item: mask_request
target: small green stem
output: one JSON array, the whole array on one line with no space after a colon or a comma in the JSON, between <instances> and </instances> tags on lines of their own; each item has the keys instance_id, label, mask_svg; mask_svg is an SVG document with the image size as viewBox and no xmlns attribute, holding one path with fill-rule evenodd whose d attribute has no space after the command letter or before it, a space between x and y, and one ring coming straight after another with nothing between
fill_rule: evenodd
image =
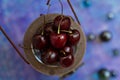
<instances>
[{"instance_id":1,"label":"small green stem","mask_svg":"<svg viewBox=\"0 0 120 80\"><path fill-rule=\"evenodd\" d=\"M42 32L41 35L44 35L44 30L42 28Z\"/></svg>"},{"instance_id":2,"label":"small green stem","mask_svg":"<svg viewBox=\"0 0 120 80\"><path fill-rule=\"evenodd\" d=\"M44 27L46 23L45 16L44 14L43 16L44 20L43 18L44 22L42 28L41 36L42 35L44 35Z\"/></svg>"},{"instance_id":3,"label":"small green stem","mask_svg":"<svg viewBox=\"0 0 120 80\"><path fill-rule=\"evenodd\" d=\"M58 26L58 30L57 33L60 34L60 25L63 19L63 5L61 1L62 0L59 0L59 2L61 6L61 17L62 17L60 21Z\"/></svg>"},{"instance_id":4,"label":"small green stem","mask_svg":"<svg viewBox=\"0 0 120 80\"><path fill-rule=\"evenodd\" d=\"M44 28L43 28L46 24L46 20L45 15L43 15L44 21L44 23L42 27L42 31L41 35L44 35ZM48 6L47 15L49 12L49 10L51 5L49 3ZM50 1L51 0L49 0L49 1Z\"/></svg>"},{"instance_id":5,"label":"small green stem","mask_svg":"<svg viewBox=\"0 0 120 80\"><path fill-rule=\"evenodd\" d=\"M58 28L58 29L57 33L60 34L60 25L63 19L63 16L60 17L62 17L59 23Z\"/></svg>"},{"instance_id":6,"label":"small green stem","mask_svg":"<svg viewBox=\"0 0 120 80\"><path fill-rule=\"evenodd\" d=\"M56 33L60 34L60 26L61 20L58 26L58 32Z\"/></svg>"},{"instance_id":7,"label":"small green stem","mask_svg":"<svg viewBox=\"0 0 120 80\"><path fill-rule=\"evenodd\" d=\"M65 55L67 54L62 50L60 52L64 54Z\"/></svg>"},{"instance_id":8,"label":"small green stem","mask_svg":"<svg viewBox=\"0 0 120 80\"><path fill-rule=\"evenodd\" d=\"M63 32L72 33L72 31L62 30L61 31Z\"/></svg>"}]
</instances>

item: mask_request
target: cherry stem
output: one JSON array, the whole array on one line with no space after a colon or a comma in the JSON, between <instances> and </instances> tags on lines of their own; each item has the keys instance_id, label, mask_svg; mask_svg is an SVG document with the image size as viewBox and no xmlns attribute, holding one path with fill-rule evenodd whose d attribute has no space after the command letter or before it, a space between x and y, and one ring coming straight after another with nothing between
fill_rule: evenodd
<instances>
[{"instance_id":1,"label":"cherry stem","mask_svg":"<svg viewBox=\"0 0 120 80\"><path fill-rule=\"evenodd\" d=\"M72 33L72 31L62 30L61 31L63 32Z\"/></svg>"},{"instance_id":2,"label":"cherry stem","mask_svg":"<svg viewBox=\"0 0 120 80\"><path fill-rule=\"evenodd\" d=\"M4 30L3 30L1 26L0 25L0 29L4 35L6 37L13 47L17 52L22 59L28 64L30 63L25 59L25 57L23 57L22 53L21 53L12 41L8 36Z\"/></svg>"},{"instance_id":3,"label":"cherry stem","mask_svg":"<svg viewBox=\"0 0 120 80\"><path fill-rule=\"evenodd\" d=\"M63 19L63 16L61 15L62 18L61 19L58 26L58 32L56 33L60 34L60 25Z\"/></svg>"},{"instance_id":4,"label":"cherry stem","mask_svg":"<svg viewBox=\"0 0 120 80\"><path fill-rule=\"evenodd\" d=\"M59 22L58 29L57 33L60 34L60 24ZM61 22L61 21L60 20L60 22Z\"/></svg>"},{"instance_id":5,"label":"cherry stem","mask_svg":"<svg viewBox=\"0 0 120 80\"><path fill-rule=\"evenodd\" d=\"M59 0L59 2L61 6L61 17L62 17L58 26L58 32L56 33L60 34L60 25L63 19L63 5L61 1L62 0Z\"/></svg>"},{"instance_id":6,"label":"cherry stem","mask_svg":"<svg viewBox=\"0 0 120 80\"><path fill-rule=\"evenodd\" d=\"M78 18L74 10L74 8L73 8L71 3L70 0L67 0L68 3L76 19L79 25L80 25L79 19Z\"/></svg>"},{"instance_id":7,"label":"cherry stem","mask_svg":"<svg viewBox=\"0 0 120 80\"><path fill-rule=\"evenodd\" d=\"M44 22L42 28L41 36L42 35L44 35L44 29L43 28L46 23L45 16L44 14L43 16L44 20L43 18Z\"/></svg>"},{"instance_id":8,"label":"cherry stem","mask_svg":"<svg viewBox=\"0 0 120 80\"><path fill-rule=\"evenodd\" d=\"M65 55L66 54L63 50L59 51Z\"/></svg>"},{"instance_id":9,"label":"cherry stem","mask_svg":"<svg viewBox=\"0 0 120 80\"><path fill-rule=\"evenodd\" d=\"M18 46L24 49L28 49L29 50L34 48L29 48L24 46L20 44L18 44Z\"/></svg>"},{"instance_id":10,"label":"cherry stem","mask_svg":"<svg viewBox=\"0 0 120 80\"><path fill-rule=\"evenodd\" d=\"M42 32L41 35L44 35L44 29L43 28L46 23L46 20L45 15L43 15L44 19L44 24L42 28ZM49 3L48 6L47 15L49 12L49 10L51 5Z\"/></svg>"}]
</instances>

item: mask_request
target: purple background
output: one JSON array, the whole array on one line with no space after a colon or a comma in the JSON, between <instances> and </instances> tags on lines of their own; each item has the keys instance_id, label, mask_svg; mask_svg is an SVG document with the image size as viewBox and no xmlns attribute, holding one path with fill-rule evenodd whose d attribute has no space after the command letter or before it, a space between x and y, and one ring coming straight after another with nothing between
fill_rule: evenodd
<instances>
[{"instance_id":1,"label":"purple background","mask_svg":"<svg viewBox=\"0 0 120 80\"><path fill-rule=\"evenodd\" d=\"M120 30L120 4L119 6L120 0L89 0L91 3L89 7L87 9L83 3L83 0L71 0L73 6L77 14L82 26L84 32L87 34L91 32L95 34L97 36L97 40L90 42L87 43L87 47L85 55L83 59L83 62L85 62L85 65L77 70L74 74L64 79L67 80L97 80L97 78L95 75L96 71L104 67L110 70L115 70L117 73L117 77L109 80L120 80L120 56L114 57L112 51L115 48L120 49L119 44L120 46L120 36L119 38ZM25 32L31 23L32 22L37 18L38 18L41 13L46 15L47 11L46 0L0 0L0 24L4 29L17 46L18 46L18 44L22 43L24 35ZM54 76L47 76L36 71L30 66L25 63L19 56L16 52L2 33L0 31L0 80L58 80L58 77ZM108 30L112 32L113 37L111 41L106 43L101 43L98 39L99 34L104 30ZM59 13L61 12L60 7L58 0L51 0L51 7L49 13ZM74 17L66 1L68 0L62 0L62 1L64 5L64 14ZM114 19L110 20L106 20L107 14L108 14L111 13L114 15ZM18 48L22 51L23 53L22 49Z\"/></svg>"}]
</instances>

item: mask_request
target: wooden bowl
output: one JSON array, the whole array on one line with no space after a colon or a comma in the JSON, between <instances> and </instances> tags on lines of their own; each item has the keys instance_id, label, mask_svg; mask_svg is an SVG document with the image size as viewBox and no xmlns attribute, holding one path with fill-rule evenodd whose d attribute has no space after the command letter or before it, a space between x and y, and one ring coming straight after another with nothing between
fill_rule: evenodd
<instances>
[{"instance_id":1,"label":"wooden bowl","mask_svg":"<svg viewBox=\"0 0 120 80\"><path fill-rule=\"evenodd\" d=\"M79 30L80 34L80 40L78 44L76 46L76 50L74 56L75 59L73 65L69 66L71 67L65 68L64 68L60 66L55 66L55 67L48 65L44 64L37 60L34 54L32 49L24 49L25 54L28 61L34 69L40 72L41 73L48 75L54 75L61 76L65 75L70 72L75 70L75 69L79 67L82 61L81 61L84 55L86 47L86 41L85 36L82 30L80 25L71 19L71 18L70 16L71 22L71 26L74 30L75 29ZM33 36L40 27L41 26L43 26L44 22L44 16L45 16L46 22L47 23L51 22L52 21L53 21L56 16L61 15L59 14L47 14L47 15L41 16L32 23L26 32L24 38L24 44L27 48L31 48L32 42L32 38Z\"/></svg>"}]
</instances>

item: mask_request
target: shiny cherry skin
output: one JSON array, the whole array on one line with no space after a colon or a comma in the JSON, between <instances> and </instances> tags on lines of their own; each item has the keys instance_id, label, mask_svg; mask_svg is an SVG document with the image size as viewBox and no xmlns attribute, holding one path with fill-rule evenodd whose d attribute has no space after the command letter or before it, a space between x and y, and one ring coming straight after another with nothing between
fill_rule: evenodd
<instances>
[{"instance_id":1,"label":"shiny cherry skin","mask_svg":"<svg viewBox=\"0 0 120 80\"><path fill-rule=\"evenodd\" d=\"M80 38L80 34L78 30L75 29L71 31L73 32L68 34L68 38L69 42L68 43L72 44L70 45L75 45L79 42Z\"/></svg>"},{"instance_id":2,"label":"shiny cherry skin","mask_svg":"<svg viewBox=\"0 0 120 80\"><path fill-rule=\"evenodd\" d=\"M54 19L55 28L57 29L60 23L60 29L62 30L66 30L70 29L71 22L69 17L60 15L58 16ZM62 20L62 21L61 22L61 20Z\"/></svg>"},{"instance_id":3,"label":"shiny cherry skin","mask_svg":"<svg viewBox=\"0 0 120 80\"><path fill-rule=\"evenodd\" d=\"M55 32L53 29L54 24L52 23L54 22L49 22L51 23L47 23L44 27L44 34L47 40L48 45L46 46L51 46L50 38L50 34Z\"/></svg>"},{"instance_id":4,"label":"shiny cherry skin","mask_svg":"<svg viewBox=\"0 0 120 80\"><path fill-rule=\"evenodd\" d=\"M48 50L44 52L41 56L41 61L42 59L43 63L48 64L52 64L57 63L58 59L58 52L57 51L52 49L48 49Z\"/></svg>"},{"instance_id":5,"label":"shiny cherry skin","mask_svg":"<svg viewBox=\"0 0 120 80\"><path fill-rule=\"evenodd\" d=\"M54 25L51 21L50 23L47 23L44 28L44 33L48 35L53 32L55 31L53 29Z\"/></svg>"},{"instance_id":6,"label":"shiny cherry skin","mask_svg":"<svg viewBox=\"0 0 120 80\"><path fill-rule=\"evenodd\" d=\"M67 41L67 35L64 33L56 34L58 33L52 33L50 36L50 41L53 47L59 49L63 48L65 45Z\"/></svg>"},{"instance_id":7,"label":"shiny cherry skin","mask_svg":"<svg viewBox=\"0 0 120 80\"><path fill-rule=\"evenodd\" d=\"M73 48L70 46L66 46L61 50L63 51L67 54L73 54Z\"/></svg>"},{"instance_id":8,"label":"shiny cherry skin","mask_svg":"<svg viewBox=\"0 0 120 80\"><path fill-rule=\"evenodd\" d=\"M74 60L74 58L73 54L65 54L67 53L63 54L64 55L60 56L59 61L60 59L60 63L62 67L69 67L73 64Z\"/></svg>"},{"instance_id":9,"label":"shiny cherry skin","mask_svg":"<svg viewBox=\"0 0 120 80\"><path fill-rule=\"evenodd\" d=\"M35 34L32 39L33 48L41 50L42 49L46 47L47 43L47 41L44 35L39 34Z\"/></svg>"}]
</instances>

